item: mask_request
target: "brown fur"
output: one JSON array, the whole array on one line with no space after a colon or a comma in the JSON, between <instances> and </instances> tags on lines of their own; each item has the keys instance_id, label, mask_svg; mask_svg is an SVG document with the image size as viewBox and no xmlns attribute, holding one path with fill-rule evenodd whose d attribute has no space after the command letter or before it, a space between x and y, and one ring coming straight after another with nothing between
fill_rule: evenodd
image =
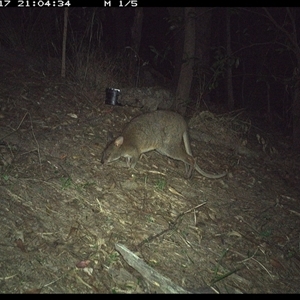
<instances>
[{"instance_id":1,"label":"brown fur","mask_svg":"<svg viewBox=\"0 0 300 300\"><path fill-rule=\"evenodd\" d=\"M200 168L195 161L192 154L188 134L188 127L183 117L177 113L170 111L164 111L160 110L141 115L131 120L125 127L121 135L112 142L108 144L103 153L101 161L105 164L117 160L122 157L126 157L128 167L134 168L141 154L149 151L154 150L173 159L181 161L185 163L186 173L186 177L190 178L194 169L202 175L208 178L220 178L226 175L228 173L216 174L211 174L207 173Z\"/></svg>"}]
</instances>

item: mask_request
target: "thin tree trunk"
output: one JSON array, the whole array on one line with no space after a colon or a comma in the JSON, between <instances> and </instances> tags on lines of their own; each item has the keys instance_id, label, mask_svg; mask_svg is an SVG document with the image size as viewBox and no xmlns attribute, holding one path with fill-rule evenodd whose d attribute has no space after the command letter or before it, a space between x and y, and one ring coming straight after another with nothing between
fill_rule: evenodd
<instances>
[{"instance_id":1,"label":"thin tree trunk","mask_svg":"<svg viewBox=\"0 0 300 300\"><path fill-rule=\"evenodd\" d=\"M300 150L300 76L299 72L300 68L300 52L298 52L297 55L297 66L298 64L297 70L295 75L296 79L295 87L294 88L293 107L292 111L293 115L293 145L295 149Z\"/></svg>"},{"instance_id":2,"label":"thin tree trunk","mask_svg":"<svg viewBox=\"0 0 300 300\"><path fill-rule=\"evenodd\" d=\"M195 56L197 59L196 64L194 69L197 70L197 75L199 76L194 76L193 84L192 89L195 87L192 100L196 102L188 107L192 110L199 110L202 101L205 103L209 102L210 97L210 93L208 93L208 78L207 74L210 67L210 57L211 35L211 24L212 8L208 7L197 7L196 10L197 19L196 26L196 39Z\"/></svg>"},{"instance_id":3,"label":"thin tree trunk","mask_svg":"<svg viewBox=\"0 0 300 300\"><path fill-rule=\"evenodd\" d=\"M64 25L63 34L62 51L62 60L61 73L61 77L65 78L66 72L66 48L67 32L68 14L68 8L67 6L64 10Z\"/></svg>"},{"instance_id":4,"label":"thin tree trunk","mask_svg":"<svg viewBox=\"0 0 300 300\"><path fill-rule=\"evenodd\" d=\"M185 22L184 29L184 44L181 69L178 82L176 94L176 99L173 104L173 108L180 113L184 114L186 110L186 106L189 99L190 92L193 76L193 71L195 51L195 7L186 7L184 17Z\"/></svg>"},{"instance_id":5,"label":"thin tree trunk","mask_svg":"<svg viewBox=\"0 0 300 300\"><path fill-rule=\"evenodd\" d=\"M231 30L230 21L230 8L226 8L226 45L228 61L227 68L227 86L228 102L228 106L229 110L233 110L234 108L233 85L232 80L232 64L231 59L232 55L231 44L231 35L230 28Z\"/></svg>"},{"instance_id":6,"label":"thin tree trunk","mask_svg":"<svg viewBox=\"0 0 300 300\"><path fill-rule=\"evenodd\" d=\"M134 53L131 57L129 68L129 74L132 74L135 78L136 79L135 86L138 86L139 82L140 65L140 61L138 53L139 53L141 38L142 27L143 19L143 8L139 7L135 8L135 15L133 24L131 30L131 34L132 40L131 49L132 47Z\"/></svg>"},{"instance_id":7,"label":"thin tree trunk","mask_svg":"<svg viewBox=\"0 0 300 300\"><path fill-rule=\"evenodd\" d=\"M174 71L172 79L172 85L174 88L172 92L176 93L176 88L178 84L181 67L182 61L182 56L184 41L184 33L182 29L182 25L184 18L184 8L182 7L167 7L168 11L170 15L170 21L172 21L171 26L173 27L172 32L173 30L172 40L173 46L172 44L174 55Z\"/></svg>"},{"instance_id":8,"label":"thin tree trunk","mask_svg":"<svg viewBox=\"0 0 300 300\"><path fill-rule=\"evenodd\" d=\"M293 14L292 8L286 7L287 16L289 17L289 21L291 25L291 31L286 30L286 28L277 22L271 14L267 8L263 8L264 12L265 12L266 16L283 35L289 42L289 46L286 50L292 50L296 58L297 62L297 66L294 73L294 81L295 83L293 89L294 89L293 98L292 110L293 128L293 147L296 149L300 149L300 70L300 48L297 36L298 32L298 28L296 22L296 14Z\"/></svg>"}]
</instances>

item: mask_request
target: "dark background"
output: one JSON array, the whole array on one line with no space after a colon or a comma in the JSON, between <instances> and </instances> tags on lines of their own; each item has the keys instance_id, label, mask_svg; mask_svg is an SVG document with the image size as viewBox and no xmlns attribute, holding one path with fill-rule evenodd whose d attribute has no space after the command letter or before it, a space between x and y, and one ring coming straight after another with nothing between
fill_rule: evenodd
<instances>
[{"instance_id":1,"label":"dark background","mask_svg":"<svg viewBox=\"0 0 300 300\"><path fill-rule=\"evenodd\" d=\"M277 28L265 17L262 8L232 8L230 21L231 41L231 47L234 58L233 77L233 90L235 102L235 109L245 108L251 114L257 117L263 117L267 114L272 116L272 124L278 129L290 135L292 126L291 115L293 91L295 84L295 69L297 65L295 54L289 50L289 42L283 31L292 34L292 27L287 16L286 8L269 8L270 12L283 29ZM131 43L131 29L135 13L135 8L79 7L69 7L67 50L67 72L73 72L80 52L86 51L90 54L99 50L112 56L122 54L125 58L120 63L126 65ZM2 56L1 61L5 61L7 53L14 54L20 57L27 55L44 62L52 58L61 59L63 20L64 8L5 8L1 9L0 44ZM143 63L163 76L155 78L155 84L164 84L175 91L174 69L175 59L174 45L177 33L183 30L180 26L176 30L172 30L171 17L167 8L143 7L143 15L142 36L138 55L140 67ZM211 8L211 14L210 39L209 68L204 70L211 79L216 72L215 64L226 56L226 8ZM204 100L207 108L226 110L227 102L226 66L216 78L214 87L209 89L204 99L197 99L197 86L193 84L190 96L191 103ZM299 28L299 8L291 8L295 17L297 28Z\"/></svg>"}]
</instances>

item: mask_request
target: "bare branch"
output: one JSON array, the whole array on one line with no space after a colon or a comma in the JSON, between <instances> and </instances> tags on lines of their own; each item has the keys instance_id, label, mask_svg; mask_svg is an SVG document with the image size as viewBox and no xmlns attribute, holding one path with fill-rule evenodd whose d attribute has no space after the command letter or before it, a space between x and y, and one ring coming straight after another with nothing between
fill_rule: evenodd
<instances>
[{"instance_id":1,"label":"bare branch","mask_svg":"<svg viewBox=\"0 0 300 300\"><path fill-rule=\"evenodd\" d=\"M297 38L296 40L294 34L291 34L286 30L279 24L278 23L273 17L267 9L266 7L262 7L262 8L265 12L267 16L264 17L266 17L273 23L276 28L280 31L285 34L290 41L294 47L294 50L293 50L295 53L299 51L300 51L300 49L297 43Z\"/></svg>"},{"instance_id":2,"label":"bare branch","mask_svg":"<svg viewBox=\"0 0 300 300\"><path fill-rule=\"evenodd\" d=\"M291 11L289 7L286 8L289 18L290 16L290 20L292 24L293 30L293 37L297 45L298 45L297 40L297 31L296 27L295 20L294 16L293 16Z\"/></svg>"}]
</instances>

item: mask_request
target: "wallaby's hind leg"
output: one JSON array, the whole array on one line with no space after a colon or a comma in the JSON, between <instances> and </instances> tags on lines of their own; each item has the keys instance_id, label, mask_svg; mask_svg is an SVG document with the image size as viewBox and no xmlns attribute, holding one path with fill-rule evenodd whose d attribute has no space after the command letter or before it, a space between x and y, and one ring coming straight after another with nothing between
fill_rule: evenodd
<instances>
[{"instance_id":1,"label":"wallaby's hind leg","mask_svg":"<svg viewBox=\"0 0 300 300\"><path fill-rule=\"evenodd\" d=\"M189 155L188 154L187 160L188 158L189 163L185 163L186 177L187 179L191 178L194 167L195 161L193 157Z\"/></svg>"},{"instance_id":2,"label":"wallaby's hind leg","mask_svg":"<svg viewBox=\"0 0 300 300\"><path fill-rule=\"evenodd\" d=\"M185 164L186 171L186 175L188 179L189 178L192 176L192 172L194 168L195 163L196 163L192 153L190 144L189 137L187 132L186 130L183 134L183 138L184 146L189 163L190 162L189 164Z\"/></svg>"},{"instance_id":3,"label":"wallaby's hind leg","mask_svg":"<svg viewBox=\"0 0 300 300\"><path fill-rule=\"evenodd\" d=\"M173 158L173 159L182 161L185 164L186 178L190 178L191 177L195 162L193 157L188 154L183 148L181 143L178 144L168 145L168 148L161 151L160 149L156 149L158 152L169 157Z\"/></svg>"},{"instance_id":4,"label":"wallaby's hind leg","mask_svg":"<svg viewBox=\"0 0 300 300\"><path fill-rule=\"evenodd\" d=\"M187 175L191 176L192 174L193 169L195 168L197 172L204 176L208 178L220 178L226 175L227 174L226 172L221 174L210 174L201 169L197 164L196 161L193 157L191 150L191 148L187 131L185 131L183 135L183 138L185 149L187 153L191 158L191 160L194 162L189 166L191 166L189 170L188 172L187 170Z\"/></svg>"}]
</instances>

